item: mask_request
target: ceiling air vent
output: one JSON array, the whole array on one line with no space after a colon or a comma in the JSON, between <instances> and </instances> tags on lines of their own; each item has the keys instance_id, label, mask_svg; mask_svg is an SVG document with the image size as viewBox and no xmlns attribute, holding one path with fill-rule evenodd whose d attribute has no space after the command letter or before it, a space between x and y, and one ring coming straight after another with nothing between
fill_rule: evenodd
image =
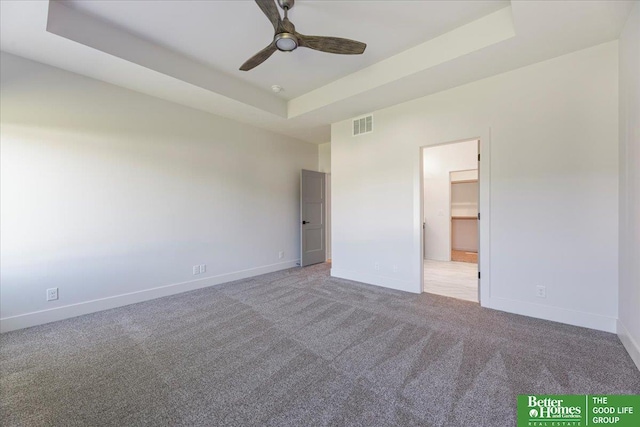
<instances>
[{"instance_id":1,"label":"ceiling air vent","mask_svg":"<svg viewBox=\"0 0 640 427\"><path fill-rule=\"evenodd\" d=\"M369 115L364 117L358 118L353 120L353 136L355 136L367 133L371 133L373 129L373 115Z\"/></svg>"}]
</instances>

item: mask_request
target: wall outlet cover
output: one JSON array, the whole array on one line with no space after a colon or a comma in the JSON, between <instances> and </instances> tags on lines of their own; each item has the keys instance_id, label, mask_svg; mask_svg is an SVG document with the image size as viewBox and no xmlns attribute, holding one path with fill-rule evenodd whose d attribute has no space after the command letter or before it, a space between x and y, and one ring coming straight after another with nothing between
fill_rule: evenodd
<instances>
[{"instance_id":1,"label":"wall outlet cover","mask_svg":"<svg viewBox=\"0 0 640 427\"><path fill-rule=\"evenodd\" d=\"M58 300L58 288L50 288L46 290L46 300L49 301Z\"/></svg>"}]
</instances>

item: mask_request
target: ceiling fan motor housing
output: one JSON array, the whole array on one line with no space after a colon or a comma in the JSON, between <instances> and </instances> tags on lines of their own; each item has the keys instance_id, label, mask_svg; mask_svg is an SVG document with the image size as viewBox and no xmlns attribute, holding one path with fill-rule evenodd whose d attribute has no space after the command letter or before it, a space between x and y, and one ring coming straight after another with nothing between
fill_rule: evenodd
<instances>
[{"instance_id":1,"label":"ceiling fan motor housing","mask_svg":"<svg viewBox=\"0 0 640 427\"><path fill-rule=\"evenodd\" d=\"M276 46L278 50L285 52L290 52L294 50L298 47L298 39L294 34L286 32L275 34L274 41Z\"/></svg>"}]
</instances>

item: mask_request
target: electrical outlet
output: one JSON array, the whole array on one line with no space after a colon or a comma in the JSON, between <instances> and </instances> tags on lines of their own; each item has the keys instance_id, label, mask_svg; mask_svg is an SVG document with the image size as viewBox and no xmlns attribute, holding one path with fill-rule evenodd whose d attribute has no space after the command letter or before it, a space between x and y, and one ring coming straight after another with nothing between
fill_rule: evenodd
<instances>
[{"instance_id":1,"label":"electrical outlet","mask_svg":"<svg viewBox=\"0 0 640 427\"><path fill-rule=\"evenodd\" d=\"M374 270L379 271L380 269L380 265L377 261L374 265Z\"/></svg>"},{"instance_id":2,"label":"electrical outlet","mask_svg":"<svg viewBox=\"0 0 640 427\"><path fill-rule=\"evenodd\" d=\"M50 288L46 290L46 299L47 301L51 301L58 300L58 288Z\"/></svg>"},{"instance_id":3,"label":"electrical outlet","mask_svg":"<svg viewBox=\"0 0 640 427\"><path fill-rule=\"evenodd\" d=\"M280 251L278 255L279 257L279 259L283 259L284 257L284 251Z\"/></svg>"},{"instance_id":4,"label":"electrical outlet","mask_svg":"<svg viewBox=\"0 0 640 427\"><path fill-rule=\"evenodd\" d=\"M398 272L398 265L394 264L392 268L393 268L393 272L396 273Z\"/></svg>"},{"instance_id":5,"label":"electrical outlet","mask_svg":"<svg viewBox=\"0 0 640 427\"><path fill-rule=\"evenodd\" d=\"M541 285L537 285L539 286L536 286L536 296L540 298L546 298L546 287Z\"/></svg>"},{"instance_id":6,"label":"electrical outlet","mask_svg":"<svg viewBox=\"0 0 640 427\"><path fill-rule=\"evenodd\" d=\"M193 265L193 275L201 274L200 273L200 267L199 265L195 265L194 267Z\"/></svg>"},{"instance_id":7,"label":"electrical outlet","mask_svg":"<svg viewBox=\"0 0 640 427\"><path fill-rule=\"evenodd\" d=\"M206 264L201 264L199 267L199 273L205 273L206 271Z\"/></svg>"}]
</instances>

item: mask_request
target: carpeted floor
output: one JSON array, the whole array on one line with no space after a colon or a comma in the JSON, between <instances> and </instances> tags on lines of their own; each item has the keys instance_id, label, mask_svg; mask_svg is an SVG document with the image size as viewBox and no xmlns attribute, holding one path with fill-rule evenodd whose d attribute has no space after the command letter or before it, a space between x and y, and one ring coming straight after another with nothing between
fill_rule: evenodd
<instances>
[{"instance_id":1,"label":"carpeted floor","mask_svg":"<svg viewBox=\"0 0 640 427\"><path fill-rule=\"evenodd\" d=\"M516 394L570 393L581 394L640 393L640 374L615 335L480 308L477 304L426 294L416 295L330 278L327 264L300 269L294 269L1 335L0 340L1 424L8 426L320 426L515 426Z\"/></svg>"}]
</instances>

